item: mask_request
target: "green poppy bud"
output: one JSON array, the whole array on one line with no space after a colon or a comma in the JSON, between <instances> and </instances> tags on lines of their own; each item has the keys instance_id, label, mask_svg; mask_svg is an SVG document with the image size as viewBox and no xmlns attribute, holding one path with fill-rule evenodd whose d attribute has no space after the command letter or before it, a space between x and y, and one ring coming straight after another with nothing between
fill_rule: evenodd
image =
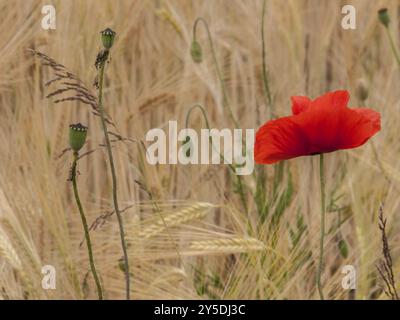
<instances>
[{"instance_id":1,"label":"green poppy bud","mask_svg":"<svg viewBox=\"0 0 400 320\"><path fill-rule=\"evenodd\" d=\"M367 82L366 83L365 79L362 78L357 81L356 92L358 99L362 101L363 102L368 98L369 90Z\"/></svg>"},{"instance_id":2,"label":"green poppy bud","mask_svg":"<svg viewBox=\"0 0 400 320\"><path fill-rule=\"evenodd\" d=\"M381 23L387 28L389 26L390 20L390 19L387 8L383 8L378 11L378 17Z\"/></svg>"},{"instance_id":3,"label":"green poppy bud","mask_svg":"<svg viewBox=\"0 0 400 320\"><path fill-rule=\"evenodd\" d=\"M86 140L87 132L87 127L83 126L83 125L79 123L77 124L71 124L70 127L69 134L69 138L70 146L73 151L78 152L83 146Z\"/></svg>"},{"instance_id":4,"label":"green poppy bud","mask_svg":"<svg viewBox=\"0 0 400 320\"><path fill-rule=\"evenodd\" d=\"M126 272L126 270L125 263L123 258L122 258L118 260L118 267L122 272Z\"/></svg>"},{"instance_id":5,"label":"green poppy bud","mask_svg":"<svg viewBox=\"0 0 400 320\"><path fill-rule=\"evenodd\" d=\"M104 48L108 50L109 49L112 47L116 34L114 31L109 28L104 29L106 30L101 31L101 38Z\"/></svg>"},{"instance_id":6,"label":"green poppy bud","mask_svg":"<svg viewBox=\"0 0 400 320\"><path fill-rule=\"evenodd\" d=\"M190 136L186 136L185 140L182 143L182 147L185 147L186 151L185 149L185 154L187 158L190 158L191 156L191 141Z\"/></svg>"},{"instance_id":7,"label":"green poppy bud","mask_svg":"<svg viewBox=\"0 0 400 320\"><path fill-rule=\"evenodd\" d=\"M193 40L191 46L191 54L192 58L195 63L201 63L202 61L202 49L199 43L195 40Z\"/></svg>"},{"instance_id":8,"label":"green poppy bud","mask_svg":"<svg viewBox=\"0 0 400 320\"><path fill-rule=\"evenodd\" d=\"M341 239L338 244L339 250L341 254L341 255L343 258L347 258L348 256L348 246L346 241L342 239Z\"/></svg>"}]
</instances>

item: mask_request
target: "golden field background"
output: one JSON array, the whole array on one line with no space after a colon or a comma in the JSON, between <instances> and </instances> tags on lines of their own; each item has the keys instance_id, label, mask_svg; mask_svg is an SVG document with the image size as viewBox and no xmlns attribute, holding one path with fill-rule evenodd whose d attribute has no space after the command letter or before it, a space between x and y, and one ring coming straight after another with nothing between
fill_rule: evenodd
<instances>
[{"instance_id":1,"label":"golden field background","mask_svg":"<svg viewBox=\"0 0 400 320\"><path fill-rule=\"evenodd\" d=\"M269 119L270 110L267 106L262 84L261 17L262 1L221 0L175 1L90 1L76 0L52 1L57 11L57 29L48 31L41 29L41 9L48 1L0 1L0 8L0 226L0 299L96 299L95 285L90 276L86 248L82 246L83 232L68 178L72 154L57 157L68 144L68 124L81 122L89 126L88 141L85 150L92 150L103 142L99 120L86 105L68 102L57 104L47 99L43 84L52 78L49 71L25 49L32 48L48 54L82 79L94 93L95 57L101 47L99 32L109 26L118 33L106 74L105 107L123 136L143 141L147 130L158 127L167 130L168 120L176 120L183 128L187 110L195 103L204 104L213 128L234 128L222 105L222 92L214 67L205 30L200 24L197 35L205 56L202 64L194 64L189 54L193 22L200 16L208 21L231 104L241 128L256 128ZM121 207L130 206L124 213L131 268L132 299L317 299L315 280L319 241L320 201L317 157L306 157L288 161L282 166L259 166L255 174L244 178L247 211L235 190L236 179L225 165L195 166L147 166L141 147L134 143L115 142L114 147ZM357 30L341 29L341 9L348 1L291 0L287 1L269 0L265 25L268 72L275 113L280 116L290 115L290 96L303 94L315 97L329 90L348 89L351 95L350 106L360 106L355 93L360 78L369 84L369 97L364 104L382 113L382 131L372 139L376 154L370 142L358 149L331 153L326 156L328 222L323 279L325 295L331 299L386 299L375 267L382 252L377 220L380 204L384 204L396 280L400 283L399 222L400 143L398 126L400 119L400 70L394 59L385 33L377 18L378 8L388 7L392 20L391 28L396 42L400 42L399 23L400 1L350 1L357 9ZM104 225L91 232L96 261L107 299L124 299L124 277L119 261L122 255L116 218L112 215ZM105 151L100 148L79 162L79 184L82 200L90 222L112 210L110 187ZM349 264L357 269L357 288L354 294L341 288L342 267ZM55 266L57 273L57 290L43 290L41 268L48 264ZM199 111L191 114L191 127L198 129L206 127ZM337 244L342 239L348 244L348 257L341 254Z\"/></svg>"}]
</instances>

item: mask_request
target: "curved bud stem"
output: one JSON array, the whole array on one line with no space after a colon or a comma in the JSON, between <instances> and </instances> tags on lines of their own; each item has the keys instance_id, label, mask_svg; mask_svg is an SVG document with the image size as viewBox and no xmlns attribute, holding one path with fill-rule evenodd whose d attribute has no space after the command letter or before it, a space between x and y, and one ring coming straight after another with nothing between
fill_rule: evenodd
<instances>
[{"instance_id":1,"label":"curved bud stem","mask_svg":"<svg viewBox=\"0 0 400 320\"><path fill-rule=\"evenodd\" d=\"M185 125L185 129L189 127L189 119L192 111L197 108L201 111L203 117L206 123L206 127L210 130L210 127L208 118L207 113L203 106L200 104L196 104L192 106L191 106L186 115ZM244 185L241 176L237 175L235 175L237 180L238 186L238 193L239 193L242 204L246 212L248 211L246 198L245 195ZM211 146L214 150L218 151L220 157L223 162L225 162L225 160L224 155L219 152L215 147L213 143L212 137L210 135L209 139L211 144ZM235 166L232 164L228 164L231 173L235 174ZM190 139L185 141L185 143L188 143Z\"/></svg>"},{"instance_id":2,"label":"curved bud stem","mask_svg":"<svg viewBox=\"0 0 400 320\"><path fill-rule=\"evenodd\" d=\"M196 35L197 29L199 22L202 22L206 30L213 59L214 64L220 83L223 95L223 103L224 107L228 110L229 115L236 128L240 127L239 126L237 121L234 116L228 97L226 90L226 86L216 57L216 53L214 47L213 42L207 21L204 18L200 17L195 20L193 27L193 41L197 43L197 39Z\"/></svg>"},{"instance_id":3,"label":"curved bud stem","mask_svg":"<svg viewBox=\"0 0 400 320\"><path fill-rule=\"evenodd\" d=\"M400 56L395 44L392 33L388 27L385 27L388 37L390 44L391 49L394 56L399 67L400 67Z\"/></svg>"},{"instance_id":4,"label":"curved bud stem","mask_svg":"<svg viewBox=\"0 0 400 320\"><path fill-rule=\"evenodd\" d=\"M196 104L192 106L191 106L186 115L185 124L185 128L188 128L189 126L189 119L192 111L197 108L200 109L204 119L205 120L207 129L210 129L208 118L206 111L202 105L200 104Z\"/></svg>"}]
</instances>

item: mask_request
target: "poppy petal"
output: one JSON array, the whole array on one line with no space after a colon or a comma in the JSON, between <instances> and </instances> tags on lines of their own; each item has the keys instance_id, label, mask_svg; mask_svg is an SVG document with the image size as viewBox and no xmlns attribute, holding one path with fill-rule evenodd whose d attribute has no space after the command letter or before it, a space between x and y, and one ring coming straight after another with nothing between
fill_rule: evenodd
<instances>
[{"instance_id":1,"label":"poppy petal","mask_svg":"<svg viewBox=\"0 0 400 320\"><path fill-rule=\"evenodd\" d=\"M350 97L348 91L344 90L339 90L335 91L329 92L317 98L311 102L311 106L313 109L316 108L338 108L347 107Z\"/></svg>"},{"instance_id":2,"label":"poppy petal","mask_svg":"<svg viewBox=\"0 0 400 320\"><path fill-rule=\"evenodd\" d=\"M346 108L335 108L328 104L324 105L310 107L309 111L293 116L293 120L302 130L303 134L307 137L309 154L313 154L330 152L338 149L338 135L340 131L341 123L341 114L350 109Z\"/></svg>"},{"instance_id":3,"label":"poppy petal","mask_svg":"<svg viewBox=\"0 0 400 320\"><path fill-rule=\"evenodd\" d=\"M291 97L292 103L292 112L295 116L296 115L307 110L312 100L305 96L293 96Z\"/></svg>"},{"instance_id":4,"label":"poppy petal","mask_svg":"<svg viewBox=\"0 0 400 320\"><path fill-rule=\"evenodd\" d=\"M340 131L340 136L338 139L340 142L339 149L346 149L355 148L364 144L364 143L381 129L380 120L380 114L370 109L358 108L360 109L350 109L344 114L342 116Z\"/></svg>"},{"instance_id":5,"label":"poppy petal","mask_svg":"<svg viewBox=\"0 0 400 320\"><path fill-rule=\"evenodd\" d=\"M256 134L256 140L254 149L255 162L268 164L300 156L331 152L341 149L355 148L363 144L381 129L380 114L373 110L365 108L351 109L347 107L349 96L348 91L341 90L328 93L312 101L306 97L296 96L292 97L292 110L294 115L270 121L263 125Z\"/></svg>"},{"instance_id":6,"label":"poppy petal","mask_svg":"<svg viewBox=\"0 0 400 320\"><path fill-rule=\"evenodd\" d=\"M289 116L269 121L260 128L256 134L256 139L254 149L254 156L256 163L263 164L271 164L278 161L292 158L308 154L307 146L309 144L302 130L292 119L295 116Z\"/></svg>"},{"instance_id":7,"label":"poppy petal","mask_svg":"<svg viewBox=\"0 0 400 320\"><path fill-rule=\"evenodd\" d=\"M378 129L378 131L379 131L381 127L380 120L380 113L375 111L371 109L365 108L355 108L351 110L353 110L356 112L357 112L368 118L373 123L374 127Z\"/></svg>"}]
</instances>

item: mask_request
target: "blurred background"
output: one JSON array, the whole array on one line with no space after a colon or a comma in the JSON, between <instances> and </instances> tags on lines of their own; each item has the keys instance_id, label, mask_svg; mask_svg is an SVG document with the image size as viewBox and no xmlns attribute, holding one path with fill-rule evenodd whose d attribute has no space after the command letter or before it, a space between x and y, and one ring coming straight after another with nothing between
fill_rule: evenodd
<instances>
[{"instance_id":1,"label":"blurred background","mask_svg":"<svg viewBox=\"0 0 400 320\"><path fill-rule=\"evenodd\" d=\"M82 152L94 151L79 161L79 188L91 230L95 259L107 299L124 299L125 286L118 226L111 200L111 182L99 119L87 105L75 101L59 103L45 96L58 88L43 85L54 77L54 72L26 49L33 49L45 53L80 78L95 95L96 55L101 48L100 31L109 27L118 33L106 71L104 106L116 126L112 131L139 142L151 128L168 129L168 120L176 120L183 129L188 109L197 102L203 105L212 128L235 128L223 102L223 93L204 24L198 23L197 38L203 49L203 63L195 64L190 55L194 21L200 16L207 21L229 102L240 128L257 128L273 115L284 116L291 114L290 95L318 96L330 90L347 89L351 94L350 107L368 106L382 113L382 130L368 143L357 149L331 153L326 156L328 214L323 281L325 295L330 299L386 299L376 267L381 255L381 244L377 218L381 204L388 220L387 227L395 277L400 283L399 222L399 178L400 68L393 56L384 27L378 21L377 10L387 6L391 19L390 28L397 46L400 40L400 1L323 1L311 0L267 1L264 26L267 70L272 103L268 102L264 88L261 31L263 0L140 1L72 0L66 1L0 0L0 58L0 299L96 299L96 289L90 273L82 226L68 179L73 154L62 151L68 147L68 128L71 123L81 122L89 127L88 140ZM319 241L320 201L317 157L305 157L270 166L257 166L253 175L237 178L226 165L148 165L141 144L126 140L113 142L117 171L120 203L123 213L130 261L132 299L318 299L315 282ZM341 8L347 4L356 7L356 30L343 30ZM56 30L43 30L41 7L49 4L56 8ZM356 290L342 289L342 267L351 264L356 270ZM53 265L56 270L56 290L42 289L43 265ZM207 127L200 111L195 109L190 116L190 127L197 130ZM368 92L368 98L359 95L360 86Z\"/></svg>"}]
</instances>

